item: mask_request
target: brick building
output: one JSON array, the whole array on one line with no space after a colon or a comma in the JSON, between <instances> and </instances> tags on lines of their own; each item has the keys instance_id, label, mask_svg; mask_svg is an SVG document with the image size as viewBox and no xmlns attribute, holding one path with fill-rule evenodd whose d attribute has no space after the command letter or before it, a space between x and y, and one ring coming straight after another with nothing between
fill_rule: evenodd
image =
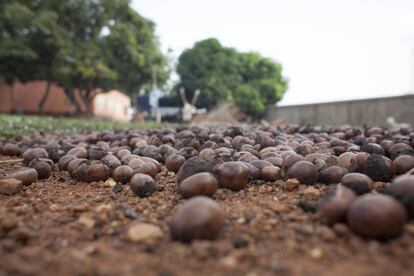
<instances>
[{"instance_id":1,"label":"brick building","mask_svg":"<svg viewBox=\"0 0 414 276\"><path fill-rule=\"evenodd\" d=\"M45 81L33 81L25 84L19 83L15 83L14 94L12 86L0 81L0 112L5 113L17 112L27 114L40 114L38 106L47 85ZM114 90L103 93L98 93L95 97L92 104L94 117L125 121L129 120L128 112L131 107L131 102L130 97L119 91ZM65 94L63 88L56 85L51 85L49 95L44 106L44 114L55 116L70 115L81 115L76 113L76 108ZM82 111L87 110L77 91L75 93L76 99L80 106Z\"/></svg>"}]
</instances>

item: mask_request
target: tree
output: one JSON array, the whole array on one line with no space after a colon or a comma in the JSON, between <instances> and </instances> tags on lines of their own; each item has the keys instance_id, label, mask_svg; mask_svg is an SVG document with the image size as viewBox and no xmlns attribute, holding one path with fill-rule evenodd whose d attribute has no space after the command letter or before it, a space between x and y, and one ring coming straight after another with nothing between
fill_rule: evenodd
<instances>
[{"instance_id":1,"label":"tree","mask_svg":"<svg viewBox=\"0 0 414 276\"><path fill-rule=\"evenodd\" d=\"M152 68L156 64L158 84L163 85L167 80L169 76L169 72L165 56L160 52L158 42L154 34L155 24L149 20L145 19L128 6L119 8L117 15L108 27L109 34L102 37L101 42L106 62L110 68L117 72L118 76L113 85L132 95L138 92L142 87L149 88L151 83L149 81L152 76Z\"/></svg>"},{"instance_id":2,"label":"tree","mask_svg":"<svg viewBox=\"0 0 414 276\"><path fill-rule=\"evenodd\" d=\"M3 0L0 4L0 74L5 81L13 87L13 101L15 97L14 85L15 81L25 82L31 79L34 72L33 64L34 64L37 58L37 53L31 48L30 23L35 16L35 15L31 9L24 5L18 2L5 3Z\"/></svg>"},{"instance_id":3,"label":"tree","mask_svg":"<svg viewBox=\"0 0 414 276\"><path fill-rule=\"evenodd\" d=\"M262 57L257 53L241 53L232 48L223 47L217 39L211 38L196 43L193 48L185 50L179 58L179 62L177 69L180 79L175 88L175 97L178 98L177 91L180 87L184 87L189 94L193 93L196 89L201 89L202 93L198 105L199 107L213 108L219 101L226 100L232 100L244 111L249 114L255 116L259 116L263 114L265 105L273 104L280 100L287 88L287 81L282 75L282 68L280 64L268 58ZM250 104L245 98L241 99L240 97L248 97L252 101Z\"/></svg>"},{"instance_id":4,"label":"tree","mask_svg":"<svg viewBox=\"0 0 414 276\"><path fill-rule=\"evenodd\" d=\"M157 64L159 84L163 84L168 78L168 72L165 58L159 49L159 45L154 33L155 25L150 21L142 17L131 8L128 0L39 0L33 1L18 0L14 1L0 1L0 74L7 83L12 84L16 81L43 80L47 81L45 92L39 103L41 111L48 96L51 82L55 82L62 86L68 99L76 106L78 112L81 112L81 105L78 101L75 91L79 91L79 95L87 108L87 112L91 112L91 104L97 89L118 88L132 94L145 86L150 87L152 66Z\"/></svg>"},{"instance_id":5,"label":"tree","mask_svg":"<svg viewBox=\"0 0 414 276\"><path fill-rule=\"evenodd\" d=\"M235 103L241 110L254 117L260 117L265 110L265 106L261 97L260 92L250 85L246 84L240 84L234 92L234 99Z\"/></svg>"},{"instance_id":6,"label":"tree","mask_svg":"<svg viewBox=\"0 0 414 276\"><path fill-rule=\"evenodd\" d=\"M211 38L196 43L193 48L184 51L180 56L178 61L177 72L180 76L180 80L175 89L175 95L178 95L178 89L183 86L188 94L187 97L192 98L193 94L196 89L201 89L203 93L198 102L197 105L201 107L211 108L215 106L219 100L223 100L230 99L232 92L242 80L238 71L240 66L237 52L233 49L229 48L224 48L217 39Z\"/></svg>"}]
</instances>

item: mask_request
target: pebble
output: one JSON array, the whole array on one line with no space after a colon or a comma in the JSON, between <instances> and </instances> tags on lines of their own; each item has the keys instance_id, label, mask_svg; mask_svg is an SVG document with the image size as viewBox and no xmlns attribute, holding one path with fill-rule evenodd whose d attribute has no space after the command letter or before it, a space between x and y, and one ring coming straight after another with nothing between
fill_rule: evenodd
<instances>
[{"instance_id":1,"label":"pebble","mask_svg":"<svg viewBox=\"0 0 414 276\"><path fill-rule=\"evenodd\" d=\"M284 186L285 190L290 191L292 191L298 188L300 184L300 182L296 179L288 179L285 184Z\"/></svg>"},{"instance_id":2,"label":"pebble","mask_svg":"<svg viewBox=\"0 0 414 276\"><path fill-rule=\"evenodd\" d=\"M85 215L81 215L78 220L77 222L82 225L86 227L88 229L93 229L95 225L95 220Z\"/></svg>"},{"instance_id":3,"label":"pebble","mask_svg":"<svg viewBox=\"0 0 414 276\"><path fill-rule=\"evenodd\" d=\"M117 183L116 181L111 178L110 178L108 179L104 182L105 187L106 186L107 187L114 188Z\"/></svg>"},{"instance_id":4,"label":"pebble","mask_svg":"<svg viewBox=\"0 0 414 276\"><path fill-rule=\"evenodd\" d=\"M23 185L22 182L22 181L12 178L8 179L6 179L0 180L0 193L2 194L9 195L13 195L17 193L21 190Z\"/></svg>"},{"instance_id":5,"label":"pebble","mask_svg":"<svg viewBox=\"0 0 414 276\"><path fill-rule=\"evenodd\" d=\"M302 193L303 198L308 201L315 200L319 199L319 198L321 194L319 190L313 187L307 187Z\"/></svg>"},{"instance_id":6,"label":"pebble","mask_svg":"<svg viewBox=\"0 0 414 276\"><path fill-rule=\"evenodd\" d=\"M161 229L157 226L152 224L144 223L138 223L129 228L127 233L129 240L130 240L134 242L139 242L150 241L155 239L162 238L164 234L163 233Z\"/></svg>"},{"instance_id":7,"label":"pebble","mask_svg":"<svg viewBox=\"0 0 414 276\"><path fill-rule=\"evenodd\" d=\"M321 258L323 256L323 252L321 248L315 248L311 250L310 249L309 255L312 259L316 259L316 260Z\"/></svg>"}]
</instances>

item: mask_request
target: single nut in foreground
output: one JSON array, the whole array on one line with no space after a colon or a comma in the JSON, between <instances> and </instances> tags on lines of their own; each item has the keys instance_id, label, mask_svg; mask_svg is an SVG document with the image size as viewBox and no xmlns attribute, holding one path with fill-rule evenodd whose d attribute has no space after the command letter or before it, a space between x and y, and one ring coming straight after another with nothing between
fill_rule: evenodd
<instances>
[{"instance_id":1,"label":"single nut in foreground","mask_svg":"<svg viewBox=\"0 0 414 276\"><path fill-rule=\"evenodd\" d=\"M336 165L329 167L322 170L319 175L319 182L327 184L338 183L340 183L341 180L344 175L347 174L348 171L344 168L339 166L334 166Z\"/></svg>"},{"instance_id":2,"label":"single nut in foreground","mask_svg":"<svg viewBox=\"0 0 414 276\"><path fill-rule=\"evenodd\" d=\"M88 182L88 183L96 181L104 181L108 179L109 175L109 170L106 165L99 163L90 163L92 164L84 163L86 164L81 164L73 173L75 179L81 181Z\"/></svg>"},{"instance_id":3,"label":"single nut in foreground","mask_svg":"<svg viewBox=\"0 0 414 276\"><path fill-rule=\"evenodd\" d=\"M281 175L281 169L278 167L271 165L273 166L267 166L263 168L260 172L260 177L262 180L271 182L280 179Z\"/></svg>"},{"instance_id":4,"label":"single nut in foreground","mask_svg":"<svg viewBox=\"0 0 414 276\"><path fill-rule=\"evenodd\" d=\"M296 178L300 183L304 184L311 185L315 184L318 179L318 172L314 165L311 162L307 161L298 161L292 165L288 171L287 176L288 174L288 178Z\"/></svg>"},{"instance_id":5,"label":"single nut in foreground","mask_svg":"<svg viewBox=\"0 0 414 276\"><path fill-rule=\"evenodd\" d=\"M114 170L112 174L113 179L118 182L124 183L124 184L129 182L131 178L134 173L133 169L127 165L121 165Z\"/></svg>"},{"instance_id":6,"label":"single nut in foreground","mask_svg":"<svg viewBox=\"0 0 414 276\"><path fill-rule=\"evenodd\" d=\"M395 172L396 176L397 175L403 174L414 168L414 156L408 155L402 155L400 156L399 156L393 160L393 165Z\"/></svg>"},{"instance_id":7,"label":"single nut in foreground","mask_svg":"<svg viewBox=\"0 0 414 276\"><path fill-rule=\"evenodd\" d=\"M134 173L146 174L152 177L154 177L156 176L158 172L157 168L153 163L149 162L145 162L143 165L134 170Z\"/></svg>"},{"instance_id":8,"label":"single nut in foreground","mask_svg":"<svg viewBox=\"0 0 414 276\"><path fill-rule=\"evenodd\" d=\"M179 154L173 153L166 158L165 164L167 169L172 172L177 173L180 168L184 163L187 160L183 156Z\"/></svg>"},{"instance_id":9,"label":"single nut in foreground","mask_svg":"<svg viewBox=\"0 0 414 276\"><path fill-rule=\"evenodd\" d=\"M414 175L403 175L394 179L391 184L387 188L386 192L401 202L406 208L410 217L414 217Z\"/></svg>"},{"instance_id":10,"label":"single nut in foreground","mask_svg":"<svg viewBox=\"0 0 414 276\"><path fill-rule=\"evenodd\" d=\"M173 240L178 240L187 243L193 240L198 239L214 240L218 237L224 224L224 215L219 205L213 200L207 197L201 196L197 196L187 201L184 205L180 206L174 215L170 224L171 236Z\"/></svg>"},{"instance_id":11,"label":"single nut in foreground","mask_svg":"<svg viewBox=\"0 0 414 276\"><path fill-rule=\"evenodd\" d=\"M75 159L77 159L77 157L73 155L64 155L59 159L58 164L59 170L63 171L67 171L68 170L68 166L71 161Z\"/></svg>"},{"instance_id":12,"label":"single nut in foreground","mask_svg":"<svg viewBox=\"0 0 414 276\"><path fill-rule=\"evenodd\" d=\"M393 172L392 161L381 155L373 154L368 157L363 166L363 170L365 174L375 181L380 181L385 182L389 181L392 176L393 176Z\"/></svg>"},{"instance_id":13,"label":"single nut in foreground","mask_svg":"<svg viewBox=\"0 0 414 276\"><path fill-rule=\"evenodd\" d=\"M218 182L214 175L210 173L205 172L203 173L198 173L191 176L183 180L179 185L180 193L184 198L188 198L200 195L209 196L213 196L216 191L218 186Z\"/></svg>"},{"instance_id":14,"label":"single nut in foreground","mask_svg":"<svg viewBox=\"0 0 414 276\"><path fill-rule=\"evenodd\" d=\"M17 145L10 143L6 143L2 148L2 153L3 155L12 156L19 156L21 155L21 151L19 147Z\"/></svg>"},{"instance_id":15,"label":"single nut in foreground","mask_svg":"<svg viewBox=\"0 0 414 276\"><path fill-rule=\"evenodd\" d=\"M248 184L249 180L249 171L248 167L244 164L240 162L227 162L222 164L217 168L216 173L218 179L221 187L226 188L233 190L240 190L244 188Z\"/></svg>"},{"instance_id":16,"label":"single nut in foreground","mask_svg":"<svg viewBox=\"0 0 414 276\"><path fill-rule=\"evenodd\" d=\"M341 182L342 185L352 190L358 195L365 194L363 193L368 193L372 188L372 180L367 176L363 174L359 173L349 173L342 177Z\"/></svg>"},{"instance_id":17,"label":"single nut in foreground","mask_svg":"<svg viewBox=\"0 0 414 276\"><path fill-rule=\"evenodd\" d=\"M337 185L335 188L327 192L321 200L319 207L319 211L321 219L329 225L333 225L339 222L345 222L346 218L346 214L351 204L357 197L355 193L351 190L341 185Z\"/></svg>"},{"instance_id":18,"label":"single nut in foreground","mask_svg":"<svg viewBox=\"0 0 414 276\"><path fill-rule=\"evenodd\" d=\"M30 161L29 166L30 167L36 170L38 174L38 179L46 179L50 177L52 170L53 161L49 159L45 158L37 158Z\"/></svg>"},{"instance_id":19,"label":"single nut in foreground","mask_svg":"<svg viewBox=\"0 0 414 276\"><path fill-rule=\"evenodd\" d=\"M407 217L405 208L396 200L389 196L376 194L378 195L365 195L357 198L351 205L347 214L347 222L352 231L364 237L382 240L385 240L397 237L402 233Z\"/></svg>"},{"instance_id":20,"label":"single nut in foreground","mask_svg":"<svg viewBox=\"0 0 414 276\"><path fill-rule=\"evenodd\" d=\"M32 168L22 168L18 170L11 173L7 175L7 178L14 178L23 182L21 183L26 186L31 184L37 181L38 177L38 174L36 170Z\"/></svg>"},{"instance_id":21,"label":"single nut in foreground","mask_svg":"<svg viewBox=\"0 0 414 276\"><path fill-rule=\"evenodd\" d=\"M42 158L49 158L47 151L43 148L38 147L36 148L26 150L23 154L23 164L27 166L33 159Z\"/></svg>"},{"instance_id":22,"label":"single nut in foreground","mask_svg":"<svg viewBox=\"0 0 414 276\"><path fill-rule=\"evenodd\" d=\"M152 177L146 174L137 173L135 174L134 174L130 180L129 185L130 188L135 195L140 197L144 197L149 196L153 193L155 189L155 185L154 181Z\"/></svg>"}]
</instances>

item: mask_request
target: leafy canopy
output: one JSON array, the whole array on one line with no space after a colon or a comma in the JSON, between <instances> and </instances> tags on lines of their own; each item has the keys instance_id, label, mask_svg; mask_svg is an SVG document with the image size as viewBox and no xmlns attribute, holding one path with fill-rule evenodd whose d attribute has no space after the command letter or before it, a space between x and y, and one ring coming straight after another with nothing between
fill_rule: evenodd
<instances>
[{"instance_id":1,"label":"leafy canopy","mask_svg":"<svg viewBox=\"0 0 414 276\"><path fill-rule=\"evenodd\" d=\"M282 75L282 66L271 59L263 57L257 53L247 53L239 52L233 48L223 47L217 39L211 38L196 43L193 48L185 50L181 55L178 61L177 72L181 78L175 89L175 97L179 97L177 92L181 86L187 91L187 96L191 98L196 89L201 89L202 93L197 105L201 107L211 108L221 101L226 100L232 100L244 111L249 114L255 116L259 116L263 114L266 105L274 104L282 98L287 88L287 81Z\"/></svg>"}]
</instances>

